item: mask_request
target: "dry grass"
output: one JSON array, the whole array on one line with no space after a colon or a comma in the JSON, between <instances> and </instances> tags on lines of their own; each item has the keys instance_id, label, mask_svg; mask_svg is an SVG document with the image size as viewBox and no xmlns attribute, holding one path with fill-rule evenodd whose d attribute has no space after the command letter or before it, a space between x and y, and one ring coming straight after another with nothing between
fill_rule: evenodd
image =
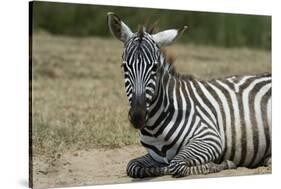
<instances>
[{"instance_id":1,"label":"dry grass","mask_svg":"<svg viewBox=\"0 0 281 189\"><path fill-rule=\"evenodd\" d=\"M46 34L35 34L33 38L32 77L32 128L33 152L35 156L40 155L47 155L54 152L81 149L86 150L91 148L104 147L120 147L125 145L138 143L138 139L137 132L131 128L127 120L127 116L128 106L123 84L123 77L120 66L121 60L122 45L119 41L111 39L91 38L74 38L57 36L53 36ZM174 45L169 47L177 56L176 67L180 72L192 74L198 78L205 79L220 77L236 74L242 74L266 72L271 72L271 52L241 48L231 49L186 45Z\"/></svg>"}]
</instances>

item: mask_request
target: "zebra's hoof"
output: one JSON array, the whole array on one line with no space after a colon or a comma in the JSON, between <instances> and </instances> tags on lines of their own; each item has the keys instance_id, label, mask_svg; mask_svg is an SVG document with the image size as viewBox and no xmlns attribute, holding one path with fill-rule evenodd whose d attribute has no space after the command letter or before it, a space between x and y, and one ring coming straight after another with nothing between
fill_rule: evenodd
<instances>
[{"instance_id":1,"label":"zebra's hoof","mask_svg":"<svg viewBox=\"0 0 281 189\"><path fill-rule=\"evenodd\" d=\"M126 168L127 176L134 178L139 178L140 176L139 174L141 167L139 167L138 163L133 160L131 160L127 165L127 170Z\"/></svg>"}]
</instances>

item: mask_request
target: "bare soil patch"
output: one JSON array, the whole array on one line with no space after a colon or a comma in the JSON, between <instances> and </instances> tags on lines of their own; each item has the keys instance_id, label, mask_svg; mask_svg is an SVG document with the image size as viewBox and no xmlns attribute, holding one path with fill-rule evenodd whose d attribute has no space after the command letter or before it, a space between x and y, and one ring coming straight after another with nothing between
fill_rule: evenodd
<instances>
[{"instance_id":1,"label":"bare soil patch","mask_svg":"<svg viewBox=\"0 0 281 189\"><path fill-rule=\"evenodd\" d=\"M45 159L40 158L34 159L34 187L38 188L51 187L73 186L88 185L105 184L128 183L132 182L155 181L203 178L229 176L236 176L258 174L267 174L271 173L271 168L267 167L259 167L255 169L249 169L244 167L240 167L234 170L227 170L212 174L191 176L182 178L173 178L170 176L166 176L153 178L135 179L126 176L126 166L129 160L142 155L146 153L144 148L136 145L131 145L120 148L108 149L93 149L89 151L79 151L69 152L62 154L57 154L51 158Z\"/></svg>"}]
</instances>

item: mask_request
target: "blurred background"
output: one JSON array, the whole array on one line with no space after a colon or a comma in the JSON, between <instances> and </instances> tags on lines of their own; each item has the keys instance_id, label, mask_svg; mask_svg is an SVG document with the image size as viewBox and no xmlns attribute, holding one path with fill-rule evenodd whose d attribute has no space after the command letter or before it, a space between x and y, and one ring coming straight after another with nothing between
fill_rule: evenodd
<instances>
[{"instance_id":1,"label":"blurred background","mask_svg":"<svg viewBox=\"0 0 281 189\"><path fill-rule=\"evenodd\" d=\"M225 47L239 47L243 46L269 50L271 49L271 16L244 15L215 13L169 10L135 8L127 7L105 6L78 4L53 3L45 2L34 2L33 11L33 31L44 30L54 34L82 37L95 36L99 36L106 37L110 36L106 23L106 13L110 11L114 12L118 15L127 23L128 23L133 31L137 31L138 24L147 22L151 23L157 22L160 30L171 28L180 28L185 25L189 25L189 31L178 41L183 43L188 42L193 44L208 45L213 45Z\"/></svg>"}]
</instances>

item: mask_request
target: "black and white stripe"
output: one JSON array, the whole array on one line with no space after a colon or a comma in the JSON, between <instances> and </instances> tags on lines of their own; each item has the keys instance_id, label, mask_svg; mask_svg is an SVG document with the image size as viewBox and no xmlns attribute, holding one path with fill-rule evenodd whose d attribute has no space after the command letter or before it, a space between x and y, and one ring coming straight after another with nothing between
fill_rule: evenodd
<instances>
[{"instance_id":1,"label":"black and white stripe","mask_svg":"<svg viewBox=\"0 0 281 189\"><path fill-rule=\"evenodd\" d=\"M175 73L173 66L164 52L162 52L157 42L159 38L142 31L131 35L124 43L123 60L126 93L131 104L133 93L145 94L145 126L139 129L141 144L147 149L148 154L130 161L127 168L128 175L132 177L143 177L170 174L176 177L194 174L205 174L233 168L237 166L255 167L267 162L271 162L271 74L265 74L242 76L233 76L222 79L216 79L208 81L200 81L189 76L185 76Z\"/></svg>"}]
</instances>

